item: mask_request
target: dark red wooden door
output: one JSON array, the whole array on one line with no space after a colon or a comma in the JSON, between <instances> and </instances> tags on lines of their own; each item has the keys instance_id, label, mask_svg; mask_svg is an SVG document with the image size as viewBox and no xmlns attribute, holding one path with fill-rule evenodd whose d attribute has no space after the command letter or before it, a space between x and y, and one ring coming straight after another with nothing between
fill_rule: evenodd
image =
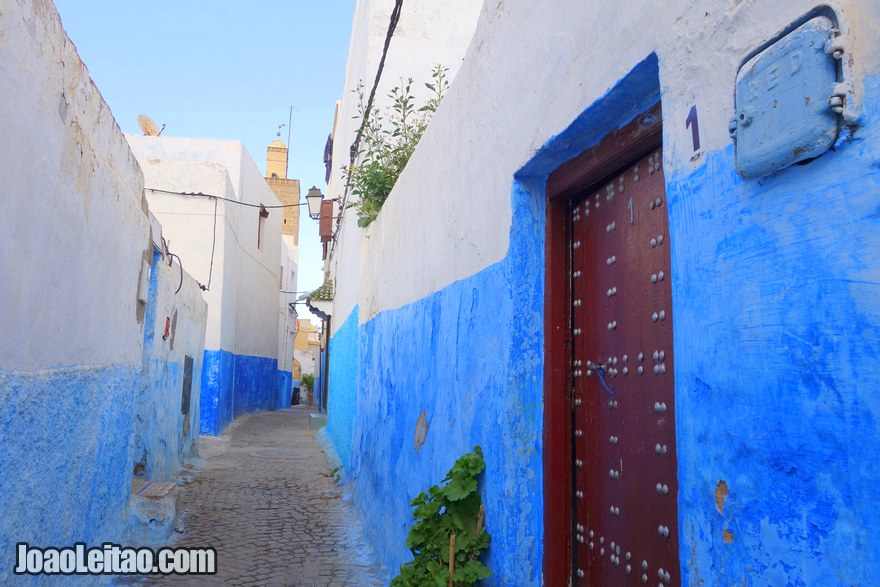
<instances>
[{"instance_id":1,"label":"dark red wooden door","mask_svg":"<svg viewBox=\"0 0 880 587\"><path fill-rule=\"evenodd\" d=\"M660 152L659 148L597 189L574 198L571 208L571 284L573 413L572 462L573 585L679 585L677 509L677 470L675 448L672 318L668 218Z\"/></svg>"}]
</instances>

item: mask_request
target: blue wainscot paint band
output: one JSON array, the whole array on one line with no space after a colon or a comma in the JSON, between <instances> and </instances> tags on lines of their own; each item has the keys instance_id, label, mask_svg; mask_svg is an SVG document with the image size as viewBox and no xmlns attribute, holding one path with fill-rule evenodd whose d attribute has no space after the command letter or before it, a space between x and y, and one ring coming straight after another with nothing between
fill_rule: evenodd
<instances>
[{"instance_id":1,"label":"blue wainscot paint band","mask_svg":"<svg viewBox=\"0 0 880 587\"><path fill-rule=\"evenodd\" d=\"M129 442L133 435L135 404L140 385L141 368L138 364L99 367L58 368L29 373L19 373L0 370L0 491L3 505L0 520L0 583L12 584L16 542L24 541L34 545L71 545L78 541L98 545L106 541L124 543L132 469Z\"/></svg>"},{"instance_id":2,"label":"blue wainscot paint band","mask_svg":"<svg viewBox=\"0 0 880 587\"><path fill-rule=\"evenodd\" d=\"M480 444L488 466L483 477L483 496L487 511L486 526L493 538L487 562L493 573L485 585L541 586L543 554L543 335L545 188L547 173L659 101L658 62L652 54L563 132L549 141L516 175L511 194L512 220L509 254L504 260L405 307L383 312L360 327L359 389L351 469L356 480L355 499L371 534L388 538L375 546L391 572L412 557L403 545L412 522L410 500L431 485L439 482L457 457ZM430 425L426 441L417 454L414 447L415 426L423 409ZM331 384L339 363L333 362Z\"/></svg>"},{"instance_id":3,"label":"blue wainscot paint band","mask_svg":"<svg viewBox=\"0 0 880 587\"><path fill-rule=\"evenodd\" d=\"M230 352L222 350L205 350L203 362L200 403L201 407L200 418L200 433L208 435L219 435L232 420L233 385L234 375L234 355Z\"/></svg>"},{"instance_id":4,"label":"blue wainscot paint band","mask_svg":"<svg viewBox=\"0 0 880 587\"><path fill-rule=\"evenodd\" d=\"M668 170L676 363L676 418L678 431L680 564L682 583L753 580L757 584L871 584L869 570L880 565L880 551L870 538L880 530L880 514L862 504L875 502L880 466L868 448L880 445L880 400L869 383L880 380L880 305L880 264L873 252L880 249L880 129L880 77L865 79L863 101L870 107L854 137L847 134L821 159L748 183L734 173L732 147L706 155L705 163L693 173ZM513 191L513 221L510 253L505 260L408 306L383 312L359 327L358 397L351 462L355 499L371 535L384 536L376 546L391 572L410 557L402 545L411 522L409 499L440 479L457 456L479 442L488 458L483 490L489 531L494 535L488 563L495 573L487 585L539 585L543 506L541 480L543 259L533 251L543 251L543 181L545 174L657 100L656 60L649 58L549 144L518 174ZM424 409L431 424L425 444L417 454L412 444L416 422ZM722 479L730 491L722 511L716 507L715 490ZM642 101L612 105L621 87Z\"/></svg>"},{"instance_id":5,"label":"blue wainscot paint band","mask_svg":"<svg viewBox=\"0 0 880 587\"><path fill-rule=\"evenodd\" d=\"M218 435L236 418L244 414L275 409L279 402L280 389L284 384L279 382L280 375L275 358L256 357L234 354L224 350L206 350L204 354L200 399L201 409L200 420L201 434Z\"/></svg>"},{"instance_id":6,"label":"blue wainscot paint band","mask_svg":"<svg viewBox=\"0 0 880 587\"><path fill-rule=\"evenodd\" d=\"M351 463L352 443L357 400L359 332L358 327L359 309L356 305L342 325L332 337L329 345L330 361L332 373L329 379L327 433L345 470L349 470Z\"/></svg>"},{"instance_id":7,"label":"blue wainscot paint band","mask_svg":"<svg viewBox=\"0 0 880 587\"><path fill-rule=\"evenodd\" d=\"M674 314L676 399L679 469L679 520L683 584L749 582L758 585L875 585L880 549L871 537L880 533L880 515L875 507L880 470L875 448L880 446L880 399L875 390L880 377L880 259L880 78L865 79L863 127L838 139L834 149L806 165L796 165L758 180L744 180L734 172L733 147L712 154L693 174L673 173L668 180ZM716 507L715 490L729 493L722 509Z\"/></svg>"}]
</instances>

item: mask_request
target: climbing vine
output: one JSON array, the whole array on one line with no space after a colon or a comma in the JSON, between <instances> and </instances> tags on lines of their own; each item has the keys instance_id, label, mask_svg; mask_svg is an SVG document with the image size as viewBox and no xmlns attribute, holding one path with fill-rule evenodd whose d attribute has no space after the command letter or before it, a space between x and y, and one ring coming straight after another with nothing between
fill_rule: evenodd
<instances>
[{"instance_id":1,"label":"climbing vine","mask_svg":"<svg viewBox=\"0 0 880 587\"><path fill-rule=\"evenodd\" d=\"M414 523L405 542L412 552L413 560L401 566L399 575L391 582L392 587L423 587L427 586L448 587L461 587L470 586L491 575L491 571L479 560L480 555L489 548L490 538L483 525L484 511L478 489L477 477L485 468L481 447L475 446L474 451L459 458L443 480L443 487L435 485L412 500Z\"/></svg>"},{"instance_id":2,"label":"climbing vine","mask_svg":"<svg viewBox=\"0 0 880 587\"><path fill-rule=\"evenodd\" d=\"M365 120L366 110L364 86L361 81L353 91L358 97L358 117L363 123L361 147L356 156L357 164L350 168L343 168L343 173L352 193L358 199L347 206L357 208L359 227L365 227L375 219L413 153L449 85L446 75L449 69L437 64L432 70L432 82L424 84L431 92L431 97L418 109L412 92L413 78L401 80L401 85L392 88L388 96L391 100L391 104L384 114L373 112Z\"/></svg>"}]
</instances>

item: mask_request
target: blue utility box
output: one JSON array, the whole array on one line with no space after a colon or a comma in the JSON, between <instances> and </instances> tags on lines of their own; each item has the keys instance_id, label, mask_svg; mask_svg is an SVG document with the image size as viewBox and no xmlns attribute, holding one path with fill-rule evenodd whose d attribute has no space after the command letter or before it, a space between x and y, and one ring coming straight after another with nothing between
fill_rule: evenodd
<instances>
[{"instance_id":1,"label":"blue utility box","mask_svg":"<svg viewBox=\"0 0 880 587\"><path fill-rule=\"evenodd\" d=\"M838 56L834 51L835 24L829 16L815 16L771 43L743 64L737 75L735 93L735 116L730 122L730 133L735 142L735 164L738 172L748 179L770 174L797 162L817 157L833 146L838 134L844 97L835 95L838 79Z\"/></svg>"}]
</instances>

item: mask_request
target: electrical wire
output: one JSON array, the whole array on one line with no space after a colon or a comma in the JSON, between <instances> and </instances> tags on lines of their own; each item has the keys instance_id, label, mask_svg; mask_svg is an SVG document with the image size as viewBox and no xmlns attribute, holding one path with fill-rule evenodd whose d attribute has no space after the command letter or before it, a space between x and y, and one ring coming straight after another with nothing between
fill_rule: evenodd
<instances>
[{"instance_id":1,"label":"electrical wire","mask_svg":"<svg viewBox=\"0 0 880 587\"><path fill-rule=\"evenodd\" d=\"M294 207L305 206L308 202L284 205L273 205L253 204L219 196L200 192L188 192L174 191L155 188L143 188L147 190L154 192L176 195L190 196L211 198L244 206L256 208L274 209Z\"/></svg>"},{"instance_id":2,"label":"electrical wire","mask_svg":"<svg viewBox=\"0 0 880 587\"><path fill-rule=\"evenodd\" d=\"M370 92L362 121L357 133L354 141L350 148L350 164L353 168L356 159L364 128L368 121L379 82L381 78L383 71L387 54L394 31L399 21L403 0L396 0L395 5L391 13L389 25L384 43L382 56L381 56L374 82Z\"/></svg>"},{"instance_id":3,"label":"electrical wire","mask_svg":"<svg viewBox=\"0 0 880 587\"><path fill-rule=\"evenodd\" d=\"M212 281L212 276L214 259L216 242L217 211L218 207L218 200L214 199L213 229L212 232L212 241L211 256L209 270L209 277L207 285L203 286L200 284L201 291L209 291Z\"/></svg>"},{"instance_id":4,"label":"electrical wire","mask_svg":"<svg viewBox=\"0 0 880 587\"><path fill-rule=\"evenodd\" d=\"M399 21L402 9L403 0L395 0L395 5L391 13L382 53L374 80L368 99L361 124L356 134L355 139L350 148L350 162L349 169L354 167L364 129L369 119L375 96L384 68L386 58L394 32ZM333 257L341 228L345 217L346 206L351 188L351 179L349 174L340 206L341 212L331 239L332 244L329 256Z\"/></svg>"},{"instance_id":5,"label":"electrical wire","mask_svg":"<svg viewBox=\"0 0 880 587\"><path fill-rule=\"evenodd\" d=\"M179 285L175 293L176 295L181 290L183 282L183 275L184 271L183 267L182 262L179 256L173 253L168 252L169 260L169 266L171 266L174 258L177 258L180 270L180 280Z\"/></svg>"}]
</instances>

